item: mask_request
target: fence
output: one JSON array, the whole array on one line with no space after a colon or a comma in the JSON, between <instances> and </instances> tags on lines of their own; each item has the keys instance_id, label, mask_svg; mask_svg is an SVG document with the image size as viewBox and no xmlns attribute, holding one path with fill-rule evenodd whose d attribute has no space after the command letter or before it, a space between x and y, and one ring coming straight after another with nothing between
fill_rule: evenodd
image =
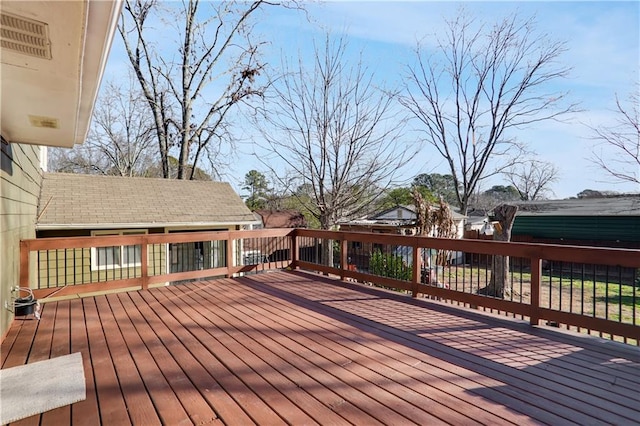
<instances>
[{"instance_id":1,"label":"fence","mask_svg":"<svg viewBox=\"0 0 640 426\"><path fill-rule=\"evenodd\" d=\"M299 229L269 229L250 231L230 231L39 239L21 241L21 286L32 286L38 299L126 289L140 289L182 281L261 272L275 269L296 268L338 276L342 278L410 293L414 298L419 295L465 306L484 309L528 320L534 325L543 322L638 344L640 337L640 250L634 250L469 240L456 240L409 236ZM509 275L503 280L496 280L496 268L499 260L505 260L509 267Z\"/></svg>"}]
</instances>

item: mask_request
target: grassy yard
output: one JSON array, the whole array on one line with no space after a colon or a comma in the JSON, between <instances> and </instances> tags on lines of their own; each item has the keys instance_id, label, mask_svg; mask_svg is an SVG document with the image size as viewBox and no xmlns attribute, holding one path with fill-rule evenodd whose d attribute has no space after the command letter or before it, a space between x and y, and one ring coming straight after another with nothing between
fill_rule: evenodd
<instances>
[{"instance_id":1,"label":"grassy yard","mask_svg":"<svg viewBox=\"0 0 640 426\"><path fill-rule=\"evenodd\" d=\"M580 276L552 275L543 272L540 294L540 305L548 308L598 317L621 322L640 325L640 286L636 285L608 282L598 278L592 279ZM491 269L486 267L473 267L459 265L445 268L438 273L438 280L447 284L452 289L472 293L487 285L491 277ZM531 273L511 270L511 291L504 295L506 299L524 303L530 303L531 285Z\"/></svg>"}]
</instances>

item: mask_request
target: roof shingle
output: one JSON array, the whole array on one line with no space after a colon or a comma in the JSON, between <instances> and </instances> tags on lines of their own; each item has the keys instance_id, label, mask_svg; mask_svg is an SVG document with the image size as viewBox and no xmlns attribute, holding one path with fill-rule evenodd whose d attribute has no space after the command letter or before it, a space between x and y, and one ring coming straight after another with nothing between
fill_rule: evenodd
<instances>
[{"instance_id":1,"label":"roof shingle","mask_svg":"<svg viewBox=\"0 0 640 426\"><path fill-rule=\"evenodd\" d=\"M45 173L39 202L37 228L94 228L117 225L123 228L127 225L166 226L239 224L255 223L254 216L229 184L224 182L175 180L169 179L120 177L57 173Z\"/></svg>"}]
</instances>

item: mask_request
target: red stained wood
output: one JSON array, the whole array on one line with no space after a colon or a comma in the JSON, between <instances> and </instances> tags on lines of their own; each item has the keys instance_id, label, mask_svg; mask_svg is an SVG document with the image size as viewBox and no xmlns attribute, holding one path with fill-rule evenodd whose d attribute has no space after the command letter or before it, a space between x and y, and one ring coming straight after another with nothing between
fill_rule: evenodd
<instances>
[{"instance_id":1,"label":"red stained wood","mask_svg":"<svg viewBox=\"0 0 640 426\"><path fill-rule=\"evenodd\" d=\"M640 352L634 347L531 326L521 321L507 319L382 290L304 273L273 272L237 278L210 281L45 304L42 322L16 320L2 344L3 368L75 352L82 352L87 384L87 400L24 420L15 424L350 424L632 424L640 417Z\"/></svg>"},{"instance_id":2,"label":"red stained wood","mask_svg":"<svg viewBox=\"0 0 640 426\"><path fill-rule=\"evenodd\" d=\"M78 425L94 425L99 424L100 419L99 414L99 408L96 390L94 375L92 367L87 329L85 319L84 300L77 299L70 302L71 328L71 353L79 352L82 355L86 389L86 400L73 404L72 409L72 423Z\"/></svg>"},{"instance_id":3,"label":"red stained wood","mask_svg":"<svg viewBox=\"0 0 640 426\"><path fill-rule=\"evenodd\" d=\"M161 399L158 403L165 404L168 399L171 405L176 411L186 414L194 424L204 424L215 423L217 416L201 395L196 387L174 359L168 347L165 346L131 299L130 294L121 294L119 298L123 308L130 316L131 324L140 336L136 339L139 343L143 342L147 349L143 351L145 359L141 362L155 363L159 370L158 374L163 377L170 388L165 387L165 382L161 382L162 388ZM181 406L177 408L169 392L174 392Z\"/></svg>"},{"instance_id":4,"label":"red stained wood","mask_svg":"<svg viewBox=\"0 0 640 426\"><path fill-rule=\"evenodd\" d=\"M53 333L50 357L53 358L70 354L70 316L69 301L63 301L58 304ZM41 421L45 424L69 424L71 419L71 406L63 406L47 412L43 413Z\"/></svg>"},{"instance_id":5,"label":"red stained wood","mask_svg":"<svg viewBox=\"0 0 640 426\"><path fill-rule=\"evenodd\" d=\"M130 424L129 416L116 372L113 364L115 360L109 352L102 323L106 316L100 316L96 304L96 298L86 298L83 303L90 353L91 364L95 382L95 387L99 408L100 419L102 424Z\"/></svg>"},{"instance_id":6,"label":"red stained wood","mask_svg":"<svg viewBox=\"0 0 640 426\"><path fill-rule=\"evenodd\" d=\"M212 356L209 352L190 337L187 330L164 308L154 296L159 291L151 291L146 293L132 294L132 298L160 339L194 385L220 418L235 419L240 424L252 424L253 422L244 410L220 384L217 380L218 374L206 358ZM225 371L219 370L219 376L225 376ZM241 385L236 389L242 389Z\"/></svg>"},{"instance_id":7,"label":"red stained wood","mask_svg":"<svg viewBox=\"0 0 640 426\"><path fill-rule=\"evenodd\" d=\"M105 334L107 346L113 360L119 383L132 423L137 424L156 424L160 422L160 417L153 404L147 389L147 385L153 387L156 377L150 376L144 381L131 356L129 348L120 328L120 323L126 319L117 316L112 311L107 296L96 297L97 307ZM137 348L136 353L143 348Z\"/></svg>"}]
</instances>

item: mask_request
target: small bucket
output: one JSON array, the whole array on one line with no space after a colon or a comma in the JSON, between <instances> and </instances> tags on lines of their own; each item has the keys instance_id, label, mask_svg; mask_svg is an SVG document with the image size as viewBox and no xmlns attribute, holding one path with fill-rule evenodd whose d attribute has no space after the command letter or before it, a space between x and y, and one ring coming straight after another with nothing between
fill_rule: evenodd
<instances>
[{"instance_id":1,"label":"small bucket","mask_svg":"<svg viewBox=\"0 0 640 426\"><path fill-rule=\"evenodd\" d=\"M27 295L26 296L15 299L13 303L15 316L24 316L34 314L38 301L34 297L31 289L27 288L20 288L20 292L24 294L26 291Z\"/></svg>"}]
</instances>

